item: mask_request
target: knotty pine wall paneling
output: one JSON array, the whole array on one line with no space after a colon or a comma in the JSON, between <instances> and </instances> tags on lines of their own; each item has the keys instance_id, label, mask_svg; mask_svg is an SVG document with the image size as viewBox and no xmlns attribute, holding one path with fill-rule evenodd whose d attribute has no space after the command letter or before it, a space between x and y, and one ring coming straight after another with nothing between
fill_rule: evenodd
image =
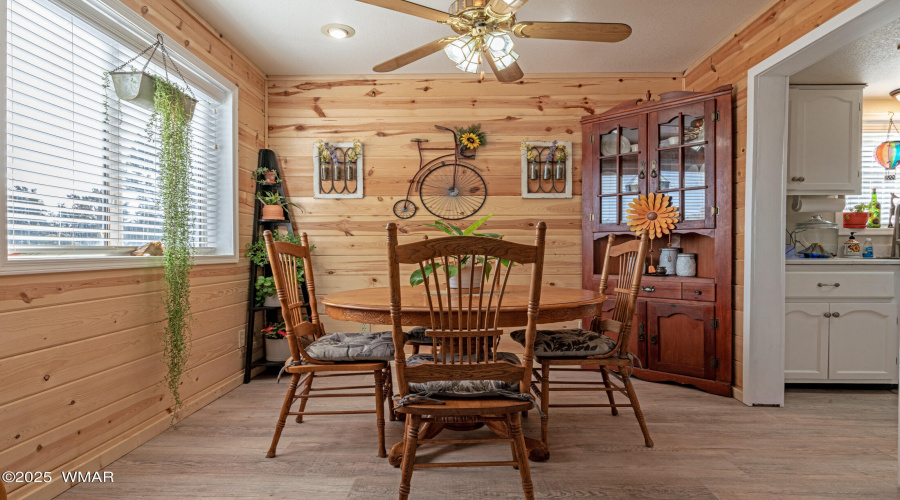
<instances>
[{"instance_id":1,"label":"knotty pine wall paneling","mask_svg":"<svg viewBox=\"0 0 900 500\"><path fill-rule=\"evenodd\" d=\"M504 234L507 240L533 243L535 223L545 221L548 226L544 283L552 286L581 287L581 116L601 112L625 100L682 88L682 75L664 74L576 75L528 75L519 82L502 85L489 76L482 82L475 76L454 74L437 76L329 77L269 77L268 82L268 143L278 156L291 197L297 208L292 208L297 230L309 233L311 243L316 245L313 257L319 295L356 288L387 286L386 223L399 223L401 242L443 235L420 225L436 220L414 197L419 210L412 219L400 220L392 214L392 205L405 196L410 181L420 162L413 138L429 139L428 146L448 146L452 140L448 133L434 130L436 124L454 128L480 122L489 142L471 162L481 169L489 193L483 209L459 225L465 225L486 214L496 214L481 229ZM525 137L533 141L558 139L573 142L573 199L521 199L520 141ZM318 139L330 142L361 140L364 146L365 170L365 197L361 199L314 199L312 186L313 144ZM358 324L346 324L325 318L327 331L357 331Z\"/></svg>"},{"instance_id":2,"label":"knotty pine wall paneling","mask_svg":"<svg viewBox=\"0 0 900 500\"><path fill-rule=\"evenodd\" d=\"M736 398L740 399L742 383L743 311L744 224L747 123L747 74L748 70L857 2L859 0L777 0L770 3L721 42L685 72L684 79L685 90L704 91L728 84L733 85L734 198L735 255L734 284L734 382Z\"/></svg>"},{"instance_id":3,"label":"knotty pine wall paneling","mask_svg":"<svg viewBox=\"0 0 900 500\"><path fill-rule=\"evenodd\" d=\"M161 338L166 320L162 298L162 268L11 276L0 279L0 470L53 471L53 481L48 484L6 484L11 499L52 497L71 487L60 479L59 470L97 471L169 427L171 401L164 386L159 385L166 371L161 356ZM243 257L238 264L196 266L192 272L193 344L190 361L182 383L186 416L241 384L243 354L238 333L245 328L249 263ZM122 0L126 4L239 86L239 188L240 248L250 242L254 188L251 172L256 168L257 151L265 146L265 75L179 0Z\"/></svg>"}]
</instances>

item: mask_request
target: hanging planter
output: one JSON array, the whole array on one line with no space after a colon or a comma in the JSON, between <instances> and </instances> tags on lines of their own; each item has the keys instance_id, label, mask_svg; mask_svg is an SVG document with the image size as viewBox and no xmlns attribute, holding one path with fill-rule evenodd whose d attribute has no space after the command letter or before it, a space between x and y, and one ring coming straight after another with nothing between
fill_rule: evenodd
<instances>
[{"instance_id":1,"label":"hanging planter","mask_svg":"<svg viewBox=\"0 0 900 500\"><path fill-rule=\"evenodd\" d=\"M184 80L177 67L168 55L161 34L157 34L157 42L150 46L133 58L107 74L111 82L117 98L151 112L155 111L155 97L158 77L145 72L157 49L161 49L164 68L168 76L168 63L170 62L178 75ZM187 121L191 121L196 105L198 101L192 96L181 92L172 101L182 107ZM141 71L118 71L146 53L152 49Z\"/></svg>"},{"instance_id":2,"label":"hanging planter","mask_svg":"<svg viewBox=\"0 0 900 500\"><path fill-rule=\"evenodd\" d=\"M104 90L109 88L111 82L118 97L150 111L151 115L146 128L149 140L159 145L159 203L163 216L162 238L164 246L163 296L167 319L163 336L163 361L167 367L164 382L173 398L172 413L173 424L184 403L180 390L182 377L186 369L191 347L191 326L193 319L190 302L190 272L193 266L194 251L190 244L192 226L190 209L191 161L193 147L191 119L197 102L188 84L168 54L161 34L157 34L158 41L118 68L105 74ZM158 48L161 52L166 79L146 73L146 68ZM119 72L121 68L152 50L142 71ZM169 62L186 87L182 88L168 80Z\"/></svg>"}]
</instances>

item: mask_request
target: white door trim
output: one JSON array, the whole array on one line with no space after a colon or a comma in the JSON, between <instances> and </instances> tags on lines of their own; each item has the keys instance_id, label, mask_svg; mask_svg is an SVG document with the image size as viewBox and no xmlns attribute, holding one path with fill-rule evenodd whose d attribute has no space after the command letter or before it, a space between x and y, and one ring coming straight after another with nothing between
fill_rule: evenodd
<instances>
[{"instance_id":1,"label":"white door trim","mask_svg":"<svg viewBox=\"0 0 900 500\"><path fill-rule=\"evenodd\" d=\"M746 169L745 243L743 325L743 403L750 405L784 405L784 312L785 304L784 279L785 185L787 148L788 82L789 76L830 54L848 43L881 27L900 17L900 0L861 0L748 71L748 103Z\"/></svg>"}]
</instances>

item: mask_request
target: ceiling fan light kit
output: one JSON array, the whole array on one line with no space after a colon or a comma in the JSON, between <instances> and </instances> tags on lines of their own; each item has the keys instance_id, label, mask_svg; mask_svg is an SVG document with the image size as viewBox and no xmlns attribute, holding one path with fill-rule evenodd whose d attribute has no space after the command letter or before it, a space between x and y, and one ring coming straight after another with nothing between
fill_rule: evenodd
<instances>
[{"instance_id":1,"label":"ceiling fan light kit","mask_svg":"<svg viewBox=\"0 0 900 500\"><path fill-rule=\"evenodd\" d=\"M441 50L463 71L476 73L482 64L489 66L500 82L511 82L521 79L524 75L517 62L518 54L512 50L514 45L512 37L603 42L618 42L630 36L632 30L628 25L611 23L559 22L517 22L516 13L529 0L457 0L451 3L448 13L433 9L405 0L356 0L362 3L373 5L437 22L448 26L458 35L445 37L422 46L375 66L373 70L377 72L393 71Z\"/></svg>"}]
</instances>

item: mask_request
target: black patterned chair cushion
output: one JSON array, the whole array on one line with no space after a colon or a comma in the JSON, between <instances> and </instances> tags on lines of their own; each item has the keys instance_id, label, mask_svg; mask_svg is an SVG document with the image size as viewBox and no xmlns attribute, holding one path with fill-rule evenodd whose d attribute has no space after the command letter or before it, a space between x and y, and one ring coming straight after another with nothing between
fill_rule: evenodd
<instances>
[{"instance_id":1,"label":"black patterned chair cushion","mask_svg":"<svg viewBox=\"0 0 900 500\"><path fill-rule=\"evenodd\" d=\"M423 383L409 383L409 390L410 394L419 393L428 393L439 396L448 397L485 397L498 396L500 391L519 392L519 384L494 380L458 380L454 381L435 381ZM434 361L433 354L414 354L407 358L406 365L410 367L425 363ZM497 361L506 361L517 365L522 364L516 354L505 352L497 352Z\"/></svg>"},{"instance_id":2,"label":"black patterned chair cushion","mask_svg":"<svg viewBox=\"0 0 900 500\"><path fill-rule=\"evenodd\" d=\"M416 326L407 333L408 341L415 344L428 345L433 345L432 339L425 335L427 328L423 326Z\"/></svg>"},{"instance_id":3,"label":"black patterned chair cushion","mask_svg":"<svg viewBox=\"0 0 900 500\"><path fill-rule=\"evenodd\" d=\"M334 333L323 336L310 344L305 348L310 357L323 361L342 361L346 362L361 361L390 361L394 359L394 346L391 332L373 332L369 333Z\"/></svg>"},{"instance_id":4,"label":"black patterned chair cushion","mask_svg":"<svg viewBox=\"0 0 900 500\"><path fill-rule=\"evenodd\" d=\"M604 335L592 331L580 329L562 329L558 330L537 330L534 347L535 355L541 357L583 357L606 354L615 349L616 341ZM525 330L516 330L509 335L513 340L523 345L525 341Z\"/></svg>"}]
</instances>

